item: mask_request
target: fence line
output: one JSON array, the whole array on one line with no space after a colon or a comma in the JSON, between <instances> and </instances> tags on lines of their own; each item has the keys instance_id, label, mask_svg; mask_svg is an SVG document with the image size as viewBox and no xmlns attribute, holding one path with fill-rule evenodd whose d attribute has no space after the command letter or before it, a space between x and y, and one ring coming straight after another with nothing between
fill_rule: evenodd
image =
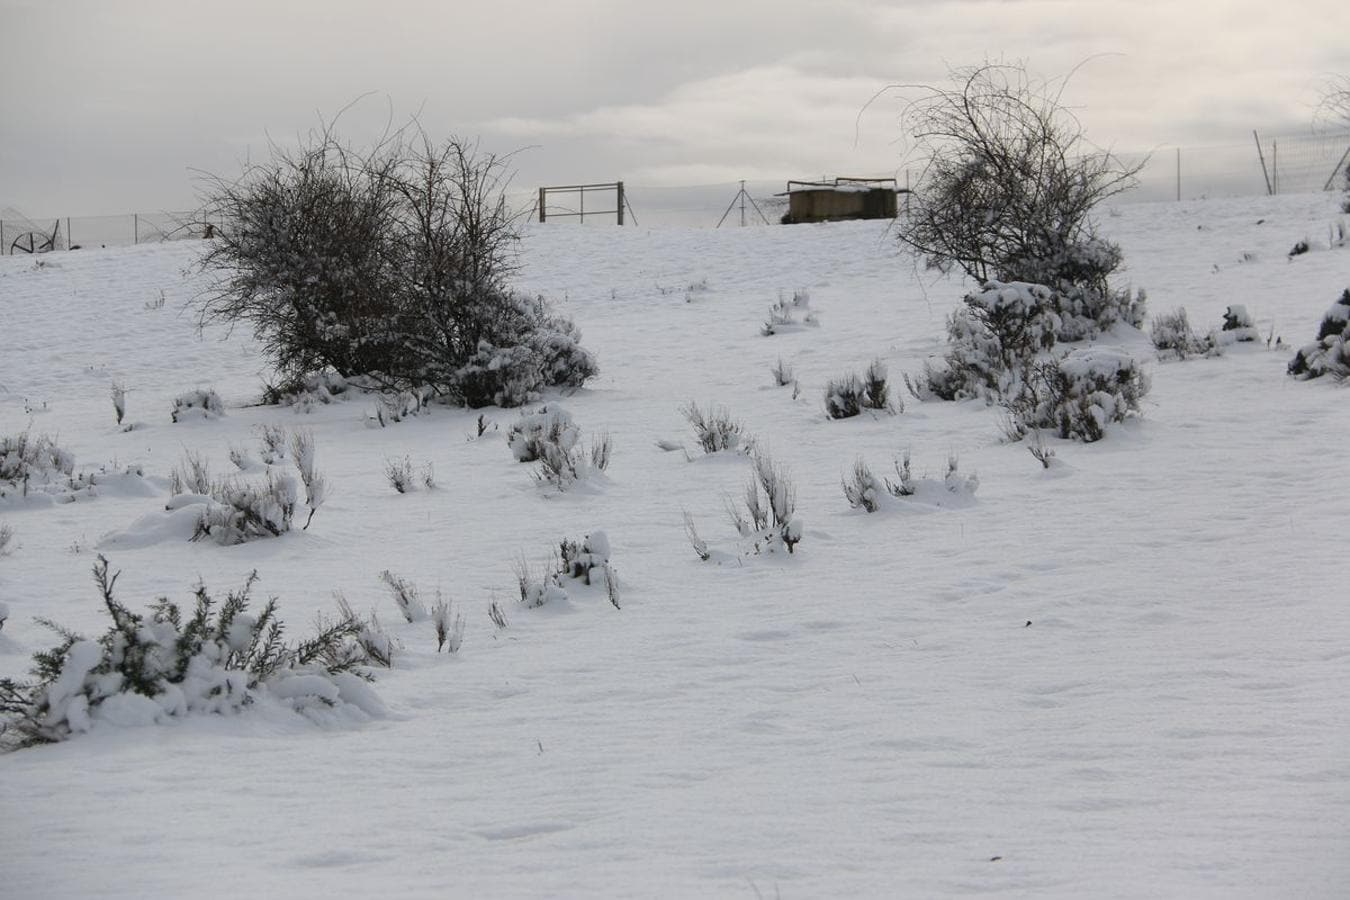
<instances>
[{"instance_id":1,"label":"fence line","mask_svg":"<svg viewBox=\"0 0 1350 900\"><path fill-rule=\"evenodd\" d=\"M1125 165L1141 164L1137 186L1117 198L1117 203L1312 192L1345 189L1350 151L1350 131L1265 134L1257 132L1251 142L1203 146L1162 146L1149 153L1116 154ZM25 251L29 234L35 245L51 239L52 248L120 246L205 237L201 212L132 213L116 216L26 218L9 210L0 210L0 254ZM743 188L770 222L777 222L786 210L785 179L678 186L623 184L624 208L640 217L644 225L685 225L714 227ZM538 203L537 191L519 191L509 197L518 209L527 210ZM888 174L917 189L918 171L901 169ZM614 225L613 215L592 217L588 212L586 225ZM551 223L556 213L550 205L548 217ZM760 218L747 219L748 224L760 224ZM787 177L811 174L798 172Z\"/></svg>"}]
</instances>

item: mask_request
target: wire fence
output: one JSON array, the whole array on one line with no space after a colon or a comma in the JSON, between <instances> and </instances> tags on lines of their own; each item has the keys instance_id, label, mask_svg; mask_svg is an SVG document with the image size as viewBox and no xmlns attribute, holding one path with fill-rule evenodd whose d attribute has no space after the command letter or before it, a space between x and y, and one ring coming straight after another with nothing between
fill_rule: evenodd
<instances>
[{"instance_id":1,"label":"wire fence","mask_svg":"<svg viewBox=\"0 0 1350 900\"><path fill-rule=\"evenodd\" d=\"M1291 134L1254 134L1251 142L1206 146L1161 146L1148 153L1117 154L1125 165L1141 164L1136 187L1116 198L1116 202L1139 202L1345 190L1350 152L1350 131ZM675 186L624 184L625 205L631 212L627 225L726 227L778 224L787 208L785 179ZM109 247L208 237L213 226L205 223L200 212L168 212L86 217L24 217L11 210L0 210L0 255L95 247ZM550 201L548 227L616 226L616 217L587 214L585 218L553 218L554 206ZM537 218L537 191L522 191L507 198L528 218ZM919 171L901 169L883 174L895 178L900 186L918 188ZM798 178L814 174L797 172L787 177Z\"/></svg>"}]
</instances>

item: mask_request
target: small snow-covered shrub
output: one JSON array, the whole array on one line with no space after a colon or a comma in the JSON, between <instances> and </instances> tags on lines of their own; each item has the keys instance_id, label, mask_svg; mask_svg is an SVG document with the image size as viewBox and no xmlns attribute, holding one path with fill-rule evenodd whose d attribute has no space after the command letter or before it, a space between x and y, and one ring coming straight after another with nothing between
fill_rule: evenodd
<instances>
[{"instance_id":1,"label":"small snow-covered shrub","mask_svg":"<svg viewBox=\"0 0 1350 900\"><path fill-rule=\"evenodd\" d=\"M386 427L390 424L400 422L407 418L418 415L426 409L430 395L423 389L416 390L397 390L384 392L377 397L373 419L382 427Z\"/></svg>"},{"instance_id":2,"label":"small snow-covered shrub","mask_svg":"<svg viewBox=\"0 0 1350 900\"><path fill-rule=\"evenodd\" d=\"M793 384L796 380L793 368L790 364L786 364L780 356L776 363L770 370L776 386L788 386Z\"/></svg>"},{"instance_id":3,"label":"small snow-covered shrub","mask_svg":"<svg viewBox=\"0 0 1350 900\"><path fill-rule=\"evenodd\" d=\"M327 498L329 491L327 479L315 468L315 446L312 432L304 431L296 431L291 438L291 456L298 470L305 489L305 502L309 512L302 530L307 530L317 510Z\"/></svg>"},{"instance_id":4,"label":"small snow-covered shrub","mask_svg":"<svg viewBox=\"0 0 1350 900\"><path fill-rule=\"evenodd\" d=\"M1254 342L1260 340L1260 334L1256 328L1252 317L1244 305L1234 304L1227 307L1223 316L1222 333L1235 342Z\"/></svg>"},{"instance_id":5,"label":"small snow-covered shrub","mask_svg":"<svg viewBox=\"0 0 1350 900\"><path fill-rule=\"evenodd\" d=\"M1120 421L1139 412L1140 401L1147 393L1150 383L1136 360L1126 352L1114 348L1093 347L1074 350L1062 358L1038 363L1033 367L1021 392L1007 402L1014 433L1020 436L1035 428L1051 429L1062 438L1076 438L1087 443L1102 439L1107 424Z\"/></svg>"},{"instance_id":6,"label":"small snow-covered shrub","mask_svg":"<svg viewBox=\"0 0 1350 900\"><path fill-rule=\"evenodd\" d=\"M0 600L0 631L3 631L4 625L9 615L9 610L7 605Z\"/></svg>"},{"instance_id":7,"label":"small snow-covered shrub","mask_svg":"<svg viewBox=\"0 0 1350 900\"><path fill-rule=\"evenodd\" d=\"M214 485L199 519L192 541L208 537L223 545L232 545L259 538L279 536L290 530L298 495L295 479L288 475L269 472L264 483L227 479Z\"/></svg>"},{"instance_id":8,"label":"small snow-covered shrub","mask_svg":"<svg viewBox=\"0 0 1350 900\"><path fill-rule=\"evenodd\" d=\"M558 574L564 577L580 580L587 585L592 585L596 577L602 578L610 603L619 609L617 580L610 562L610 544L605 532L597 530L585 536L582 541L564 540L560 542L558 554Z\"/></svg>"},{"instance_id":9,"label":"small snow-covered shrub","mask_svg":"<svg viewBox=\"0 0 1350 900\"><path fill-rule=\"evenodd\" d=\"M489 603L488 612L488 616L494 625L499 630L503 630L509 627L505 614L500 605L495 599Z\"/></svg>"},{"instance_id":10,"label":"small snow-covered shrub","mask_svg":"<svg viewBox=\"0 0 1350 900\"><path fill-rule=\"evenodd\" d=\"M224 404L218 394L213 390L204 390L198 389L181 394L174 398L171 419L176 423L196 418L205 419L219 418L225 414Z\"/></svg>"},{"instance_id":11,"label":"small snow-covered shrub","mask_svg":"<svg viewBox=\"0 0 1350 900\"><path fill-rule=\"evenodd\" d=\"M570 413L556 405L545 405L534 411L522 414L508 429L507 438L508 447L518 462L529 462L541 459L547 452L545 448L551 445L569 454L580 438L580 430L574 423Z\"/></svg>"},{"instance_id":12,"label":"small snow-covered shrub","mask_svg":"<svg viewBox=\"0 0 1350 900\"><path fill-rule=\"evenodd\" d=\"M756 451L752 457L752 476L745 489L744 512L728 503L728 512L741 537L751 539L756 553L761 549L772 551L781 547L792 553L803 534L801 519L795 516L796 490L786 469L773 461L766 451Z\"/></svg>"},{"instance_id":13,"label":"small snow-covered shrub","mask_svg":"<svg viewBox=\"0 0 1350 900\"><path fill-rule=\"evenodd\" d=\"M55 487L69 482L73 474L75 460L72 454L58 446L51 437L44 435L34 437L26 430L15 435L0 437L0 499L10 496L25 496L33 489Z\"/></svg>"},{"instance_id":14,"label":"small snow-covered shrub","mask_svg":"<svg viewBox=\"0 0 1350 900\"><path fill-rule=\"evenodd\" d=\"M415 489L414 475L410 458L406 456L401 459L387 459L385 465L385 476L389 484L400 494L408 493Z\"/></svg>"},{"instance_id":15,"label":"small snow-covered shrub","mask_svg":"<svg viewBox=\"0 0 1350 900\"><path fill-rule=\"evenodd\" d=\"M608 432L593 437L590 454L590 463L592 468L598 471L603 471L607 470L612 454L612 441Z\"/></svg>"},{"instance_id":16,"label":"small snow-covered shrub","mask_svg":"<svg viewBox=\"0 0 1350 900\"><path fill-rule=\"evenodd\" d=\"M395 575L390 570L384 570L379 576L389 589L395 603L406 622L413 623L427 620L429 616L415 585L408 581Z\"/></svg>"},{"instance_id":17,"label":"small snow-covered shrub","mask_svg":"<svg viewBox=\"0 0 1350 900\"><path fill-rule=\"evenodd\" d=\"M434 627L437 640L437 653L446 650L453 655L461 648L465 624L463 615L456 609L450 599L442 596L438 590L436 600L431 609L430 617Z\"/></svg>"},{"instance_id":18,"label":"small snow-covered shrub","mask_svg":"<svg viewBox=\"0 0 1350 900\"><path fill-rule=\"evenodd\" d=\"M1184 308L1179 308L1173 312L1154 316L1150 331L1151 339L1160 359L1173 359L1182 360L1194 355L1216 355L1219 351L1216 342L1210 338L1201 338L1193 331Z\"/></svg>"},{"instance_id":19,"label":"small snow-covered shrub","mask_svg":"<svg viewBox=\"0 0 1350 900\"><path fill-rule=\"evenodd\" d=\"M113 403L117 425L122 425L125 416L126 408L126 388L122 383L115 381L111 385L111 398Z\"/></svg>"},{"instance_id":20,"label":"small snow-covered shrub","mask_svg":"<svg viewBox=\"0 0 1350 900\"><path fill-rule=\"evenodd\" d=\"M711 558L711 552L707 543L700 536L690 513L686 509L683 513L684 530L686 537L700 559L706 562Z\"/></svg>"},{"instance_id":21,"label":"small snow-covered shrub","mask_svg":"<svg viewBox=\"0 0 1350 900\"><path fill-rule=\"evenodd\" d=\"M1325 314L1319 327L1316 340L1300 349L1288 366L1288 373L1300 379L1310 379L1329 374L1338 379L1350 378L1350 289L1347 289Z\"/></svg>"},{"instance_id":22,"label":"small snow-covered shrub","mask_svg":"<svg viewBox=\"0 0 1350 900\"><path fill-rule=\"evenodd\" d=\"M1054 347L1061 320L1054 307L1052 291L1043 285L1022 282L1006 283L992 281L964 297L964 305L949 316L947 326L949 346L945 359L938 365L926 364L920 387L910 389L919 396L932 395L945 400L976 398L992 401L1014 392L1020 385L1020 373L1027 363Z\"/></svg>"},{"instance_id":23,"label":"small snow-covered shrub","mask_svg":"<svg viewBox=\"0 0 1350 900\"><path fill-rule=\"evenodd\" d=\"M537 574L523 557L515 564L515 573L521 603L528 608L537 608L552 602L564 602L569 598L559 581L560 573L546 569Z\"/></svg>"},{"instance_id":24,"label":"small snow-covered shrub","mask_svg":"<svg viewBox=\"0 0 1350 900\"><path fill-rule=\"evenodd\" d=\"M910 453L906 451L896 459L894 465L898 481L885 480L886 492L899 499L911 499L940 506L956 501L971 501L979 486L979 476L973 472L970 476L960 475L958 458L953 455L948 457L945 475L940 480L925 476L916 477L912 474Z\"/></svg>"},{"instance_id":25,"label":"small snow-covered shrub","mask_svg":"<svg viewBox=\"0 0 1350 900\"><path fill-rule=\"evenodd\" d=\"M859 415L864 408L891 412L893 407L886 366L878 359L870 364L863 377L850 373L828 382L825 389L825 407L827 415L832 419L850 418ZM898 406L903 412L903 403Z\"/></svg>"},{"instance_id":26,"label":"small snow-covered shrub","mask_svg":"<svg viewBox=\"0 0 1350 900\"><path fill-rule=\"evenodd\" d=\"M1056 462L1054 449L1046 445L1040 430L1032 430L1027 444L1027 448L1032 457L1040 463L1043 469L1050 469Z\"/></svg>"},{"instance_id":27,"label":"small snow-covered shrub","mask_svg":"<svg viewBox=\"0 0 1350 900\"><path fill-rule=\"evenodd\" d=\"M10 545L13 539L14 535L12 527L5 523L0 523L0 557L8 555L11 551Z\"/></svg>"},{"instance_id":28,"label":"small snow-covered shrub","mask_svg":"<svg viewBox=\"0 0 1350 900\"><path fill-rule=\"evenodd\" d=\"M705 454L727 451L748 450L752 443L745 434L742 423L732 418L730 413L725 407L719 406L712 407L705 412L692 402L680 410L693 428L698 442Z\"/></svg>"},{"instance_id":29,"label":"small snow-covered shrub","mask_svg":"<svg viewBox=\"0 0 1350 900\"><path fill-rule=\"evenodd\" d=\"M797 290L789 300L780 293L778 298L769 310L769 317L762 327L761 333L766 336L770 336L787 331L797 330L804 326L817 326L819 323L815 313L811 310L809 294L804 290Z\"/></svg>"},{"instance_id":30,"label":"small snow-covered shrub","mask_svg":"<svg viewBox=\"0 0 1350 900\"><path fill-rule=\"evenodd\" d=\"M182 462L170 471L170 489L172 495L191 494L207 496L211 495L216 484L211 477L209 463L205 457L198 453L187 451L184 455Z\"/></svg>"},{"instance_id":31,"label":"small snow-covered shrub","mask_svg":"<svg viewBox=\"0 0 1350 900\"><path fill-rule=\"evenodd\" d=\"M825 389L825 410L830 419L842 419L858 416L861 412L865 400L864 386L860 378L854 373L850 373L840 378L828 380Z\"/></svg>"},{"instance_id":32,"label":"small snow-covered shrub","mask_svg":"<svg viewBox=\"0 0 1350 900\"><path fill-rule=\"evenodd\" d=\"M876 512L879 508L879 498L883 489L882 483L875 477L863 459L859 457L855 462L851 477L841 479L841 486L846 499L852 508L861 508L869 513Z\"/></svg>"},{"instance_id":33,"label":"small snow-covered shrub","mask_svg":"<svg viewBox=\"0 0 1350 900\"><path fill-rule=\"evenodd\" d=\"M293 407L298 411L308 413L316 406L327 405L342 399L351 392L353 386L346 378L330 370L302 375L274 384L265 384L261 400L266 405L277 405Z\"/></svg>"},{"instance_id":34,"label":"small snow-covered shrub","mask_svg":"<svg viewBox=\"0 0 1350 900\"><path fill-rule=\"evenodd\" d=\"M157 722L193 713L235 714L265 693L302 712L351 704L370 713L378 704L360 679L367 678L346 648L359 632L359 623L348 617L327 625L312 638L292 645L285 641L274 597L256 614L250 608L256 573L218 605L202 584L196 588L193 605L185 609L163 597L145 613L136 613L114 597L117 574L110 574L107 560L100 556L93 571L111 627L97 639L89 639L46 621L62 640L54 648L34 654L33 682L0 679L0 742L12 748L59 741L89 730L97 720Z\"/></svg>"}]
</instances>

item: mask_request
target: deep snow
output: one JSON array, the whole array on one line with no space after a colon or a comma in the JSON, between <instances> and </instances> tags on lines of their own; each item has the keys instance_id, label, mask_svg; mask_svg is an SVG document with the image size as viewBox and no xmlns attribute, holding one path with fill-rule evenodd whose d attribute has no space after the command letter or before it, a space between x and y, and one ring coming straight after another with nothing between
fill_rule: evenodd
<instances>
[{"instance_id":1,"label":"deep snow","mask_svg":"<svg viewBox=\"0 0 1350 900\"><path fill-rule=\"evenodd\" d=\"M274 706L137 728L103 723L69 742L0 756L0 894L17 897L274 896L1037 896L1336 897L1350 884L1350 621L1344 568L1347 388L1286 378L1283 367L1347 283L1350 249L1326 249L1336 198L1308 196L1122 206L1101 219L1156 314L1184 305L1198 330L1219 326L1225 306L1238 302L1288 346L1235 345L1221 358L1158 363L1143 335L1121 331L1102 341L1145 358L1154 383L1143 414L1092 445L1050 440L1059 464L1048 470L1002 436L996 407L907 400L904 413L831 422L822 411L825 382L882 358L895 382L942 348L944 320L964 288L915 268L878 222L711 231L530 226L522 245L520 287L549 296L579 324L603 374L561 403L583 435L611 434L613 464L561 496L539 487L505 442L519 411L485 410L493 428L474 440L476 412L443 408L379 429L369 397L301 411L255 405L265 372L247 333L195 328L190 243L0 259L0 434L47 433L76 456L76 472L143 467L69 503L0 500L17 548L0 560L0 598L11 614L0 636L0 673L18 676L52 639L34 615L94 634L103 627L89 569L100 552L122 573L118 596L137 609L164 593L183 601L199 580L223 594L255 570L297 638L340 590L359 612L374 608L405 648L375 685L390 714L372 721L315 723ZM307 531L233 547L190 541L163 511L171 468L195 450L224 475L231 446L256 448L259 425L311 428L333 494ZM746 456L700 454L679 408L722 403L793 473L805 535L793 554L743 555L722 505L750 476ZM569 588L570 600L530 610L518 604L512 567L598 528L607 532L623 596L617 611L601 589ZM915 476L942 477L949 454L980 481L973 501L945 506L891 499L876 515L848 508L839 485L860 454L880 477L909 449ZM437 656L430 622L403 625L378 575L385 570L454 599L469 619L460 653ZM771 303L804 288L820 324L763 336ZM172 398L194 388L215 388L228 408L224 418L170 424ZM387 459L433 468L437 487L399 495L384 480ZM701 563L683 534L686 510L717 555ZM795 368L802 392L775 386L769 370L780 357ZM128 432L115 427L109 385L126 384ZM485 612L498 600L510 626L497 632ZM1291 260L1286 251L1305 236L1316 250Z\"/></svg>"}]
</instances>

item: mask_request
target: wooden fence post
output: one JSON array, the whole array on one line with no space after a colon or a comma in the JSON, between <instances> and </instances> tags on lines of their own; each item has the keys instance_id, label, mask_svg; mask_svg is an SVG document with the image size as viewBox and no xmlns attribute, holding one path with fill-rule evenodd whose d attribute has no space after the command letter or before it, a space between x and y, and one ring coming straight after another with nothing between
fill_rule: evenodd
<instances>
[{"instance_id":1,"label":"wooden fence post","mask_svg":"<svg viewBox=\"0 0 1350 900\"><path fill-rule=\"evenodd\" d=\"M543 223L546 219L546 187L539 187L539 222Z\"/></svg>"},{"instance_id":2,"label":"wooden fence post","mask_svg":"<svg viewBox=\"0 0 1350 900\"><path fill-rule=\"evenodd\" d=\"M622 181L617 181L617 223L620 227L624 225L624 186Z\"/></svg>"}]
</instances>

